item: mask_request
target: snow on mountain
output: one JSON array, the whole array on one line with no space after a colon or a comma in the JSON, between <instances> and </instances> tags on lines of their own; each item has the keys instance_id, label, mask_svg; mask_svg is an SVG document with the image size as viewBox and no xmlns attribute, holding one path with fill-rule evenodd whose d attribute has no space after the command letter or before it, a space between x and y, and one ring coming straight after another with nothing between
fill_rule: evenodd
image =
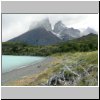
<instances>
[{"instance_id":1,"label":"snow on mountain","mask_svg":"<svg viewBox=\"0 0 100 100\"><path fill-rule=\"evenodd\" d=\"M64 40L69 40L74 38L77 38L80 37L80 31L78 29L70 28L67 27L62 23L62 21L59 21L54 25L54 30L53 30L55 33L58 33L56 35L58 35L61 39L64 39ZM58 34L59 34L59 35Z\"/></svg>"}]
</instances>

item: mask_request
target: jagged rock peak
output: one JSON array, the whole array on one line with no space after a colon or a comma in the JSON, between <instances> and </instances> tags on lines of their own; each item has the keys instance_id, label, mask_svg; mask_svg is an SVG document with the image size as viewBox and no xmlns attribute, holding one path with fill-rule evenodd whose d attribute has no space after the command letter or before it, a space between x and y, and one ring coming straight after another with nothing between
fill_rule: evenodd
<instances>
[{"instance_id":1,"label":"jagged rock peak","mask_svg":"<svg viewBox=\"0 0 100 100\"><path fill-rule=\"evenodd\" d=\"M63 21L58 21L54 26L54 32L58 33L59 32L63 30L64 28L68 28L61 22Z\"/></svg>"},{"instance_id":2,"label":"jagged rock peak","mask_svg":"<svg viewBox=\"0 0 100 100\"><path fill-rule=\"evenodd\" d=\"M54 25L58 25L56 24L60 25L64 25L61 20L59 21Z\"/></svg>"}]
</instances>

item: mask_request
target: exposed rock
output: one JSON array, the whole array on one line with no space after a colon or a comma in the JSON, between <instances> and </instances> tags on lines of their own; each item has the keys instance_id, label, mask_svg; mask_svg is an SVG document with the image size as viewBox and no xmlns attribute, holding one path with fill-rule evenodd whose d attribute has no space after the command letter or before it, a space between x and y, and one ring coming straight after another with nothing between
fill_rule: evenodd
<instances>
[{"instance_id":1,"label":"exposed rock","mask_svg":"<svg viewBox=\"0 0 100 100\"><path fill-rule=\"evenodd\" d=\"M64 75L62 74L57 74L59 75L55 75L50 78L48 82L49 87L51 85L55 86L60 85L64 85L65 81Z\"/></svg>"},{"instance_id":2,"label":"exposed rock","mask_svg":"<svg viewBox=\"0 0 100 100\"><path fill-rule=\"evenodd\" d=\"M62 39L65 41L70 40L75 38L79 38L81 35L80 36L80 31L78 29L70 28L66 27L62 22L63 21L58 21L54 26L54 30L53 30L56 34L58 36ZM60 35L58 35L58 34L59 34Z\"/></svg>"},{"instance_id":3,"label":"exposed rock","mask_svg":"<svg viewBox=\"0 0 100 100\"><path fill-rule=\"evenodd\" d=\"M63 21L58 21L54 26L54 30L53 31L58 34L60 32L66 28L68 28L61 22Z\"/></svg>"},{"instance_id":4,"label":"exposed rock","mask_svg":"<svg viewBox=\"0 0 100 100\"><path fill-rule=\"evenodd\" d=\"M58 74L53 76L49 79L48 83L49 87L50 85L54 86L65 85L73 85L74 83L74 81L78 75L74 72L70 70L69 72L68 68L67 70L65 66ZM67 72L67 73L66 74L66 72Z\"/></svg>"}]
</instances>

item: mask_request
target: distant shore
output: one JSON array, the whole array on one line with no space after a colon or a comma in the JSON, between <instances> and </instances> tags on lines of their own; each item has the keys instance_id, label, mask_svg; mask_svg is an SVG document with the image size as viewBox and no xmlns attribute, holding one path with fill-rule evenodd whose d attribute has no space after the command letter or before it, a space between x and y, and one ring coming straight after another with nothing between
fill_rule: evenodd
<instances>
[{"instance_id":1,"label":"distant shore","mask_svg":"<svg viewBox=\"0 0 100 100\"><path fill-rule=\"evenodd\" d=\"M7 84L6 83L13 81L16 81L17 80L25 77L28 76L39 73L40 72L44 70L49 67L51 67L49 63L55 60L54 59L53 57L48 57L42 61L39 62L34 64L31 64L25 67L17 69L4 73L3 72L1 76L2 78L1 82L3 86Z\"/></svg>"}]
</instances>

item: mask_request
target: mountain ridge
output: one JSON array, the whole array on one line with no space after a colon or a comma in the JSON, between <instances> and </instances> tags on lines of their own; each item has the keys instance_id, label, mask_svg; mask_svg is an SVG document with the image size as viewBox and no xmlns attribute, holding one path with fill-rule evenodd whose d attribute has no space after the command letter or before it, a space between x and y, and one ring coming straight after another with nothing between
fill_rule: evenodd
<instances>
[{"instance_id":1,"label":"mountain ridge","mask_svg":"<svg viewBox=\"0 0 100 100\"><path fill-rule=\"evenodd\" d=\"M47 45L59 43L61 40L53 34L52 33L51 31L48 31L44 28L40 27L32 30L29 30L29 31L23 34L8 41L9 42L18 42L16 41L21 42L33 45Z\"/></svg>"},{"instance_id":2,"label":"mountain ridge","mask_svg":"<svg viewBox=\"0 0 100 100\"><path fill-rule=\"evenodd\" d=\"M48 18L45 19L37 23L35 27L34 25L29 27L32 27L29 29L30 30L26 32L21 35L18 36L12 39L8 40L8 42L14 42L18 41L16 42L21 42L33 45L49 45L58 43L64 41L66 41L81 37L82 36L80 30L78 29L72 28L74 27L70 28L66 27L62 22L63 21L59 21L55 23L54 28L55 29L52 29L51 24ZM86 30L90 30L89 32L93 33L94 32L95 32L93 29L89 28ZM87 33L86 34L87 36Z\"/></svg>"}]
</instances>

